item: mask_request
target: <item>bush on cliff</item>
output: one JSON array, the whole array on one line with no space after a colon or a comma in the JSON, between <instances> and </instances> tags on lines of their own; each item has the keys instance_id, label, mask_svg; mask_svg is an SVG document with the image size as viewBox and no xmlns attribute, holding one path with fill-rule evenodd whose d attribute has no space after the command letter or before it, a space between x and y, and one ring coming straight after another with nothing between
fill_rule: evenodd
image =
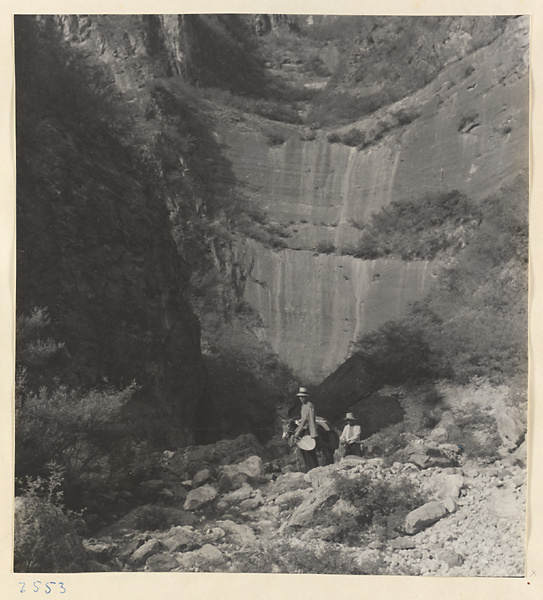
<instances>
[{"instance_id":1,"label":"bush on cliff","mask_svg":"<svg viewBox=\"0 0 543 600\"><path fill-rule=\"evenodd\" d=\"M454 211L440 201L435 216L428 210L412 213L407 209L409 217L405 221L399 218L403 211L392 209L391 216L383 215L374 223L384 223L382 229L369 228L381 244L387 244L383 233L394 223L406 236L408 227L417 228L412 215L420 213L420 219L436 234L434 250L448 242L439 241L440 223L467 222L468 235L464 238L465 246L449 255L447 265L440 269L436 281L426 300L413 305L405 317L361 338L355 345L355 352L366 355L375 366L376 377L385 383L392 379L396 381L418 374L431 377L446 376L463 384L476 377L485 377L497 384L513 378L524 381L527 371L527 337L528 183L526 177L520 177L485 200L474 210L473 203L457 193L452 193ZM410 248L409 257L414 253L414 239L410 234L405 240L405 248ZM471 222L476 217L480 221L470 232ZM449 238L458 244L460 237L454 235ZM432 202L421 206L435 206ZM380 246L369 247L373 251Z\"/></svg>"},{"instance_id":2,"label":"bush on cliff","mask_svg":"<svg viewBox=\"0 0 543 600\"><path fill-rule=\"evenodd\" d=\"M429 194L420 198L404 199L400 201L394 201L377 213L373 214L369 223L361 227L362 234L354 254L356 257L369 260L384 256L397 256L405 260L413 260L434 259L441 251L464 247L474 234L482 219L482 212L480 206L460 192L454 190L450 192Z\"/></svg>"}]
</instances>

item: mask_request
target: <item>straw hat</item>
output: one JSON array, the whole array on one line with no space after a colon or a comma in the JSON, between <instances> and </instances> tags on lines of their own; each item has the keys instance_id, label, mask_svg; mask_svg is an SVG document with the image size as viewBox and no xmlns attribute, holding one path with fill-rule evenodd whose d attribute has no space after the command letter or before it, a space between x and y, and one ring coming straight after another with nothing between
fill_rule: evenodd
<instances>
[{"instance_id":1,"label":"straw hat","mask_svg":"<svg viewBox=\"0 0 543 600\"><path fill-rule=\"evenodd\" d=\"M348 421L355 421L357 420L353 413L351 412L350 412L346 414L345 420Z\"/></svg>"},{"instance_id":2,"label":"straw hat","mask_svg":"<svg viewBox=\"0 0 543 600\"><path fill-rule=\"evenodd\" d=\"M299 397L308 397L309 395L307 389L304 387L300 387L299 391L296 395Z\"/></svg>"}]
</instances>

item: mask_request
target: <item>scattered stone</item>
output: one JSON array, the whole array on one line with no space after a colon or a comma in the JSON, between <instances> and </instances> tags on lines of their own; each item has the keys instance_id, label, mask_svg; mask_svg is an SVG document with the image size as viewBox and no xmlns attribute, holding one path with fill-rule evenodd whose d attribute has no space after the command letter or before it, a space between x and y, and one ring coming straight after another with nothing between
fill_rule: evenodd
<instances>
[{"instance_id":1,"label":"scattered stone","mask_svg":"<svg viewBox=\"0 0 543 600\"><path fill-rule=\"evenodd\" d=\"M391 540L390 546L395 549L412 549L416 548L416 544L412 538L403 537L399 537ZM370 547L371 545L367 546Z\"/></svg>"},{"instance_id":2,"label":"scattered stone","mask_svg":"<svg viewBox=\"0 0 543 600\"><path fill-rule=\"evenodd\" d=\"M207 503L215 499L218 495L217 490L210 485L206 484L189 492L185 501L184 506L184 510L195 510Z\"/></svg>"},{"instance_id":3,"label":"scattered stone","mask_svg":"<svg viewBox=\"0 0 543 600\"><path fill-rule=\"evenodd\" d=\"M304 499L307 495L307 491L302 489L297 489L299 490L288 491L280 495L275 498L275 504L281 507L282 509L291 508L300 504Z\"/></svg>"},{"instance_id":4,"label":"scattered stone","mask_svg":"<svg viewBox=\"0 0 543 600\"><path fill-rule=\"evenodd\" d=\"M447 515L447 511L443 503L436 501L432 501L409 513L406 518L405 525L405 532L411 535L414 534L431 525Z\"/></svg>"},{"instance_id":5,"label":"scattered stone","mask_svg":"<svg viewBox=\"0 0 543 600\"><path fill-rule=\"evenodd\" d=\"M439 559L447 564L448 568L460 567L464 562L464 557L462 554L449 550L445 550L439 554Z\"/></svg>"},{"instance_id":6,"label":"scattered stone","mask_svg":"<svg viewBox=\"0 0 543 600\"><path fill-rule=\"evenodd\" d=\"M242 546L247 544L249 545L256 542L256 537L252 529L246 525L238 524L230 520L225 520L223 521L218 521L217 523L230 539L232 543L241 545Z\"/></svg>"},{"instance_id":7,"label":"scattered stone","mask_svg":"<svg viewBox=\"0 0 543 600\"><path fill-rule=\"evenodd\" d=\"M494 416L495 416L498 432L502 441L506 447L513 449L521 442L525 435L525 426L522 420L519 412L516 408L506 406L503 401L496 404Z\"/></svg>"},{"instance_id":8,"label":"scattered stone","mask_svg":"<svg viewBox=\"0 0 543 600\"><path fill-rule=\"evenodd\" d=\"M135 538L125 545L123 547L118 554L119 559L126 559L133 555L138 548L143 545L144 541L141 539Z\"/></svg>"},{"instance_id":9,"label":"scattered stone","mask_svg":"<svg viewBox=\"0 0 543 600\"><path fill-rule=\"evenodd\" d=\"M332 475L333 471L331 466L324 467L317 467L309 471L305 476L305 481L311 484L311 486L315 489L325 486L330 486L333 482Z\"/></svg>"},{"instance_id":10,"label":"scattered stone","mask_svg":"<svg viewBox=\"0 0 543 600\"><path fill-rule=\"evenodd\" d=\"M88 539L83 541L83 546L87 551L96 556L104 558L111 554L114 549L116 548L116 544L102 540Z\"/></svg>"},{"instance_id":11,"label":"scattered stone","mask_svg":"<svg viewBox=\"0 0 543 600\"><path fill-rule=\"evenodd\" d=\"M338 496L334 487L330 485L326 486L322 485L312 495L307 497L294 511L290 519L282 525L279 531L281 533L288 529L311 524L317 511L324 510L331 507L338 500Z\"/></svg>"},{"instance_id":12,"label":"scattered stone","mask_svg":"<svg viewBox=\"0 0 543 600\"><path fill-rule=\"evenodd\" d=\"M151 571L158 572L164 572L171 571L179 567L179 562L175 558L168 554L164 553L159 553L149 557L146 562L146 568Z\"/></svg>"},{"instance_id":13,"label":"scattered stone","mask_svg":"<svg viewBox=\"0 0 543 600\"><path fill-rule=\"evenodd\" d=\"M194 534L192 532L185 530L178 531L170 537L163 539L163 544L167 547L170 552L183 552L191 550L197 547L198 545L195 540Z\"/></svg>"},{"instance_id":14,"label":"scattered stone","mask_svg":"<svg viewBox=\"0 0 543 600\"><path fill-rule=\"evenodd\" d=\"M249 478L258 481L262 479L265 474L264 465L261 458L258 456L252 456L244 461L233 465L229 465L222 467L223 472L232 479L239 474L244 474Z\"/></svg>"},{"instance_id":15,"label":"scattered stone","mask_svg":"<svg viewBox=\"0 0 543 600\"><path fill-rule=\"evenodd\" d=\"M191 485L194 489L199 487L205 483L205 482L210 480L211 476L209 469L204 469L197 472L194 476L191 481Z\"/></svg>"},{"instance_id":16,"label":"scattered stone","mask_svg":"<svg viewBox=\"0 0 543 600\"><path fill-rule=\"evenodd\" d=\"M212 541L218 541L225 537L225 532L222 528L218 527L214 527L209 529L206 531L206 537Z\"/></svg>"},{"instance_id":17,"label":"scattered stone","mask_svg":"<svg viewBox=\"0 0 543 600\"><path fill-rule=\"evenodd\" d=\"M357 466L366 461L364 458L353 455L349 455L342 458L338 466L340 468L351 468ZM374 458L369 460L375 460Z\"/></svg>"},{"instance_id":18,"label":"scattered stone","mask_svg":"<svg viewBox=\"0 0 543 600\"><path fill-rule=\"evenodd\" d=\"M300 472L291 472L279 476L269 487L269 494L270 496L283 494L284 493L310 487L310 482L305 479L305 474Z\"/></svg>"},{"instance_id":19,"label":"scattered stone","mask_svg":"<svg viewBox=\"0 0 543 600\"><path fill-rule=\"evenodd\" d=\"M157 539L154 538L149 540L137 549L132 556L132 562L136 564L144 564L149 557L160 552L164 549L164 545Z\"/></svg>"},{"instance_id":20,"label":"scattered stone","mask_svg":"<svg viewBox=\"0 0 543 600\"><path fill-rule=\"evenodd\" d=\"M254 493L254 490L249 484L245 483L238 489L223 496L222 500L228 504L235 504L252 497Z\"/></svg>"},{"instance_id":21,"label":"scattered stone","mask_svg":"<svg viewBox=\"0 0 543 600\"><path fill-rule=\"evenodd\" d=\"M196 551L199 556L206 561L215 562L222 560L223 556L222 552L215 546L210 544L206 544Z\"/></svg>"}]
</instances>

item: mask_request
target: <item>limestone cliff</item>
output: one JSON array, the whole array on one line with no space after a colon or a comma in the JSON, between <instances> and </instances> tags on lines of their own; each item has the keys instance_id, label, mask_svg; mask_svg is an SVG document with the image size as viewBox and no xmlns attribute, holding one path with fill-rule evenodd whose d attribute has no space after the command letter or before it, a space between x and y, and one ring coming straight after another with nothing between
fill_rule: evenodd
<instances>
[{"instance_id":1,"label":"limestone cliff","mask_svg":"<svg viewBox=\"0 0 543 600\"><path fill-rule=\"evenodd\" d=\"M425 262L405 264L398 260L370 263L337 254L350 253L360 236L359 226L391 202L456 189L480 201L528 167L528 19L514 19L508 23L504 32L482 48L467 52L471 39L463 45L455 37L458 60L442 59L447 64L431 82L396 103L384 107L367 118L338 129L336 143L330 143L330 132L315 131L308 140L307 130L294 126L282 126L282 143L270 144L267 130L257 121L246 118L241 124L223 123L218 128L235 177L233 181L280 231L287 250L268 250L254 246L255 265L247 282L245 297L265 321L261 335L295 371L307 379L318 380L330 373L347 356L350 341L402 313L409 302L424 297L431 283L432 266ZM339 143L339 137L354 128L372 140L381 125L384 132L362 149ZM311 253L326 241L328 254ZM397 117L403 113L412 115L412 121L404 124Z\"/></svg>"}]
</instances>

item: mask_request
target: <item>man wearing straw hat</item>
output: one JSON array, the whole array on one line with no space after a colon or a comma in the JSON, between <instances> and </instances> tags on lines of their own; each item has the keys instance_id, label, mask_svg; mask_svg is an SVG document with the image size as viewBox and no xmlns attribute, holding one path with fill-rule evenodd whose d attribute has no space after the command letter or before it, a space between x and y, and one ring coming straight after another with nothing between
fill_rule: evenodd
<instances>
[{"instance_id":1,"label":"man wearing straw hat","mask_svg":"<svg viewBox=\"0 0 543 600\"><path fill-rule=\"evenodd\" d=\"M300 422L294 434L294 438L297 442L297 444L301 451L305 466L306 472L314 468L319 466L316 450L316 444L318 436L314 407L309 400L309 395L306 388L300 387L297 396L302 403Z\"/></svg>"},{"instance_id":2,"label":"man wearing straw hat","mask_svg":"<svg viewBox=\"0 0 543 600\"><path fill-rule=\"evenodd\" d=\"M353 413L350 412L346 414L345 419L347 423L340 437L340 443L344 448L344 455L347 456L352 455L361 456L360 440L361 436L361 427L357 424L356 419Z\"/></svg>"}]
</instances>

